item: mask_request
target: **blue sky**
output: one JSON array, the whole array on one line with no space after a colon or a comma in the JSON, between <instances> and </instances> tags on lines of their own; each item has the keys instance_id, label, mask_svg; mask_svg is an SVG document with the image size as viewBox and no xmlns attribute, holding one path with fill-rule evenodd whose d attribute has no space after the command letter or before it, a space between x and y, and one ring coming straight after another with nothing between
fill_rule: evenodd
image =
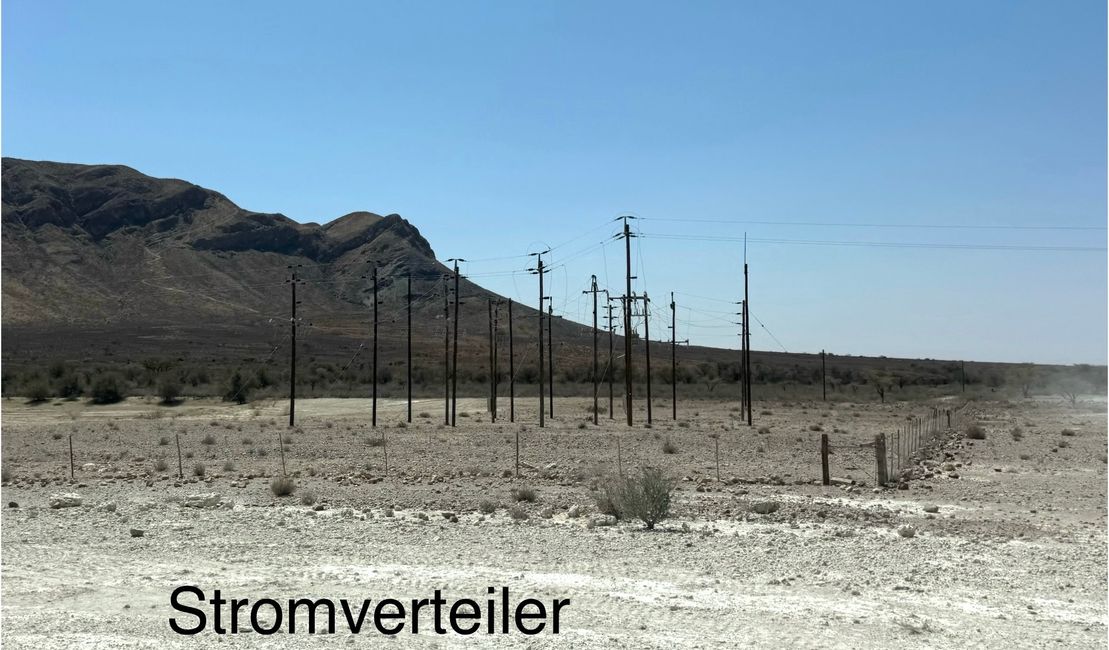
<instances>
[{"instance_id":1,"label":"blue sky","mask_svg":"<svg viewBox=\"0 0 1109 650\"><path fill-rule=\"evenodd\" d=\"M636 290L651 293L659 319L667 316L668 291L678 291L679 337L708 345L737 346L728 302L739 299L744 231L752 270L752 312L778 340L757 324L752 331L755 348L935 358L1106 363L1106 7L1104 2L729 2L663 3L573 2L76 2L9 0L3 3L2 149L5 156L89 163L122 163L154 176L183 178L220 191L243 207L322 223L356 209L401 214L418 226L441 258L462 256L475 282L534 305L536 292L527 259L508 257L567 242L550 253L555 310L585 321L590 273L619 292L623 266L621 242L600 246L621 214L637 214ZM1094 251L997 250L797 244L794 240L1098 248ZM921 228L915 226L1087 226L1095 230Z\"/></svg>"}]
</instances>

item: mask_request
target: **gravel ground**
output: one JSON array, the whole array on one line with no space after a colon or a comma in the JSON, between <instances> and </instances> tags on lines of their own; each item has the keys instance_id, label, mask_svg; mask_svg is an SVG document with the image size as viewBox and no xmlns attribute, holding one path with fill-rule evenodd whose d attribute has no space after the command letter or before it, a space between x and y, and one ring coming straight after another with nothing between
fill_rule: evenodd
<instances>
[{"instance_id":1,"label":"gravel ground","mask_svg":"<svg viewBox=\"0 0 1109 650\"><path fill-rule=\"evenodd\" d=\"M656 403L654 426L628 428L601 416L598 428L589 419L586 400L559 399L557 419L540 431L532 405L519 404L519 423L490 422L480 400L462 400L457 429L442 426L442 402L418 402L413 425L398 426L404 404L381 404L377 430L369 430L367 400L305 400L297 404L301 428L288 430L280 403L238 407L198 401L167 409L138 399L110 407L3 401L4 504L1 549L4 647L164 647L221 644L277 647L376 640L379 634L283 635L178 636L168 626L170 591L185 583L239 598L422 598L441 588L447 600L485 598L487 586L507 586L520 597L570 598L557 636L403 634L382 642L423 648L467 644L531 647L877 647L1106 647L1106 404L1091 398L1074 406L1046 400L972 403L963 421L982 425L986 439L966 440L959 430L946 431L904 489L875 489L873 449L859 446L904 425L905 417L960 403L759 403L753 429L741 424L731 405L718 402L683 403L678 422L669 421L669 404ZM649 462L679 479L672 518L650 532L635 522L612 523L594 512L590 490L620 465L626 472ZM281 473L280 436L297 489L289 498L274 497L269 482ZM832 438L834 486L820 486L819 438L825 432ZM510 518L511 488L533 486L538 500L519 504L528 519ZM81 506L50 508L53 495L78 493ZM215 507L186 507L189 495L218 494ZM68 435L73 434L76 476L69 480ZM177 479L176 438L182 446L184 479ZM520 436L521 477L514 476L516 434ZM492 515L478 512L482 499L497 503ZM778 509L762 515L756 505L773 502Z\"/></svg>"}]
</instances>

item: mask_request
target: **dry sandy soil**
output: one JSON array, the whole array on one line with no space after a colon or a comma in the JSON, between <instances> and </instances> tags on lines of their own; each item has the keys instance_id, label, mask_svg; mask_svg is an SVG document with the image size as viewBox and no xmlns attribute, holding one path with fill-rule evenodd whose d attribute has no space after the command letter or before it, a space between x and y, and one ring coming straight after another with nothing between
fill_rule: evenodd
<instances>
[{"instance_id":1,"label":"dry sandy soil","mask_svg":"<svg viewBox=\"0 0 1109 650\"><path fill-rule=\"evenodd\" d=\"M537 428L534 402L518 404L517 423L490 422L481 399L461 401L457 428L444 427L442 401L420 400L413 424L402 427L403 403L381 404L378 428L370 430L368 400L305 400L298 403L299 427L289 430L281 402L238 406L193 401L171 408L136 399L106 408L59 402L33 406L11 399L3 401L2 636L5 648L103 647L284 646L356 642L422 647L459 645L610 647L1106 647L1106 405L1103 398L1087 398L1075 406L1047 400L970 403L963 420L983 426L985 440L964 440L961 428L944 432L929 456L928 476L907 481L904 489L875 487L874 449L859 446L936 407L956 408L961 402L875 404L829 403L757 403L754 428L740 423L731 403L685 403L675 423L664 400L656 403L652 428L601 418L597 428L588 420L586 399L560 399L548 428ZM508 585L515 595L572 599L561 618L561 634L456 637L422 633L378 641L372 629L362 635L178 636L168 627L170 591L185 583L231 597L414 598L442 588L448 600L485 597L486 587ZM672 518L650 532L636 522L610 523L594 511L590 488L617 469L617 442L624 472L651 463L679 479ZM269 481L283 472L278 437L285 439L284 461L298 488L290 497L274 497ZM539 498L520 504L529 518L516 521L506 513L512 487L533 486ZM820 485L819 427L831 436L833 487ZM216 492L220 504L210 508L185 507L188 495ZM51 509L50 498L63 492L81 495L81 506ZM68 441L72 433L77 476L70 481ZM521 476L513 476L517 432L520 440ZM754 503L776 502L777 511L758 515ZM176 439L180 439L184 480L177 478ZM482 499L498 503L492 515L479 512Z\"/></svg>"}]
</instances>

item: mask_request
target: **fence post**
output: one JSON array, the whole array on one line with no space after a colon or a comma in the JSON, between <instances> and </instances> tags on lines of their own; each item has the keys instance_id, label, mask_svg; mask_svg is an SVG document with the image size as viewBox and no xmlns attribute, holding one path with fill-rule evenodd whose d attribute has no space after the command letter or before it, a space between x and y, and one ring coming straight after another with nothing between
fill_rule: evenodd
<instances>
[{"instance_id":1,"label":"fence post","mask_svg":"<svg viewBox=\"0 0 1109 650\"><path fill-rule=\"evenodd\" d=\"M886 438L884 432L875 436L875 442L877 466L877 472L878 482L880 486L886 486L888 482L888 470L886 460Z\"/></svg>"},{"instance_id":2,"label":"fence post","mask_svg":"<svg viewBox=\"0 0 1109 650\"><path fill-rule=\"evenodd\" d=\"M822 484L826 486L830 485L829 454L829 441L828 434L822 432L821 439L821 451L822 477Z\"/></svg>"},{"instance_id":3,"label":"fence post","mask_svg":"<svg viewBox=\"0 0 1109 650\"><path fill-rule=\"evenodd\" d=\"M175 439L177 451L179 470L179 479L183 479L183 468L181 451L179 437L179 432L175 431Z\"/></svg>"}]
</instances>

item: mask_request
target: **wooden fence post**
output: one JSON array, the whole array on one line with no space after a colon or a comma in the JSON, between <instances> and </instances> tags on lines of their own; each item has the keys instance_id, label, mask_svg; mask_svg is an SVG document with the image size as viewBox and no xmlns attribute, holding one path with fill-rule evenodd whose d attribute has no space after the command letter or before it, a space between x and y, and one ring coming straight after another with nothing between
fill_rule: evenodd
<instances>
[{"instance_id":1,"label":"wooden fence post","mask_svg":"<svg viewBox=\"0 0 1109 650\"><path fill-rule=\"evenodd\" d=\"M875 438L875 442L877 466L877 472L878 482L880 486L886 486L888 482L888 471L886 459L886 438L884 433L880 433Z\"/></svg>"},{"instance_id":2,"label":"wooden fence post","mask_svg":"<svg viewBox=\"0 0 1109 650\"><path fill-rule=\"evenodd\" d=\"M175 439L177 451L179 470L179 479L183 479L183 468L181 451L179 437L179 432L175 430Z\"/></svg>"},{"instance_id":3,"label":"wooden fence post","mask_svg":"<svg viewBox=\"0 0 1109 650\"><path fill-rule=\"evenodd\" d=\"M821 450L822 480L822 484L826 486L830 485L829 452L829 441L828 434L822 432L821 439Z\"/></svg>"}]
</instances>

